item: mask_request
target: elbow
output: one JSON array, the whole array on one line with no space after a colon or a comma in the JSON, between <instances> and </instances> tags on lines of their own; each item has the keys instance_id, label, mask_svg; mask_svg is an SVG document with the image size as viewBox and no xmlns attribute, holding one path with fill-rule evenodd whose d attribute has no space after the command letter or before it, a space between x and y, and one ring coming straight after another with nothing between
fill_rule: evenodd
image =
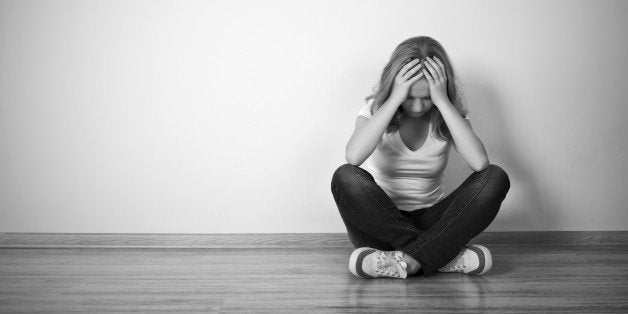
<instances>
[{"instance_id":1,"label":"elbow","mask_svg":"<svg viewBox=\"0 0 628 314\"><path fill-rule=\"evenodd\" d=\"M359 166L361 165L363 161L360 161L357 157L356 159L353 155L346 152L345 155L345 159L347 162L348 163L355 166Z\"/></svg>"},{"instance_id":2,"label":"elbow","mask_svg":"<svg viewBox=\"0 0 628 314\"><path fill-rule=\"evenodd\" d=\"M485 158L481 160L481 162L474 164L471 168L473 171L478 172L482 171L487 168L491 164L486 156Z\"/></svg>"},{"instance_id":3,"label":"elbow","mask_svg":"<svg viewBox=\"0 0 628 314\"><path fill-rule=\"evenodd\" d=\"M358 162L358 160L354 158L347 155L346 154L345 159L347 162L348 163L355 166L360 166L362 162Z\"/></svg>"}]
</instances>

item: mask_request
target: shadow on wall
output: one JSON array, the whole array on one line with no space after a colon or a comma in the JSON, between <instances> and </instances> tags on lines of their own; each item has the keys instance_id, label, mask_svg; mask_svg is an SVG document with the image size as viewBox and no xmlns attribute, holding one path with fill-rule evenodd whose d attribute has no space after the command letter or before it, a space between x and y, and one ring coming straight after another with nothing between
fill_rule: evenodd
<instances>
[{"instance_id":1,"label":"shadow on wall","mask_svg":"<svg viewBox=\"0 0 628 314\"><path fill-rule=\"evenodd\" d=\"M484 70L479 68L471 70L468 76L461 80L462 87L467 103L473 128L484 144L489 156L490 162L498 165L505 169L509 176L511 183L511 187L498 215L486 231L506 231L515 230L522 231L543 230L560 227L560 219L557 215L558 211L551 211L559 205L545 202L534 171L536 167L525 158L525 152L521 151L520 147L513 136L504 112L504 107L509 104L499 93L499 86L492 82ZM472 172L453 148L450 154L449 164L445 174L446 194L450 193Z\"/></svg>"}]
</instances>

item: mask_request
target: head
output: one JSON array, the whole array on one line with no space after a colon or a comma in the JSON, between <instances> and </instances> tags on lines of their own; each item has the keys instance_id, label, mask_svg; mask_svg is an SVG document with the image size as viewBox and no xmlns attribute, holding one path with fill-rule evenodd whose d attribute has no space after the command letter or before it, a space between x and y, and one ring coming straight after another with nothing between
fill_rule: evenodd
<instances>
[{"instance_id":1,"label":"head","mask_svg":"<svg viewBox=\"0 0 628 314\"><path fill-rule=\"evenodd\" d=\"M388 62L384 68L377 86L374 90L374 94L368 96L366 100L374 98L372 110L377 110L389 97L393 89L395 77L408 60L418 58L423 68L427 69L424 64L427 57L436 57L444 63L447 79L447 93L448 97L458 112L462 115L466 115L467 111L457 88L457 79L450 60L442 45L433 38L426 36L419 36L406 39L395 48ZM387 128L387 132L390 133L398 130L404 117L425 118L431 120L436 136L442 140L451 140L451 135L440 113L431 101L428 80L423 77L410 87L407 98L399 107Z\"/></svg>"}]
</instances>

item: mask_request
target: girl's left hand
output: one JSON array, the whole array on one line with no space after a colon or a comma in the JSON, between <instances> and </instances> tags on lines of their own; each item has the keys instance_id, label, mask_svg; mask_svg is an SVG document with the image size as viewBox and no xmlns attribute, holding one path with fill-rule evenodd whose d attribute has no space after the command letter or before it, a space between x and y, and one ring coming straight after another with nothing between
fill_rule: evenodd
<instances>
[{"instance_id":1,"label":"girl's left hand","mask_svg":"<svg viewBox=\"0 0 628 314\"><path fill-rule=\"evenodd\" d=\"M449 101L447 94L447 79L446 74L445 67L441 61L436 57L433 58L427 57L424 63L425 65L422 71L424 75L428 81L430 90L430 96L435 106L439 106Z\"/></svg>"}]
</instances>

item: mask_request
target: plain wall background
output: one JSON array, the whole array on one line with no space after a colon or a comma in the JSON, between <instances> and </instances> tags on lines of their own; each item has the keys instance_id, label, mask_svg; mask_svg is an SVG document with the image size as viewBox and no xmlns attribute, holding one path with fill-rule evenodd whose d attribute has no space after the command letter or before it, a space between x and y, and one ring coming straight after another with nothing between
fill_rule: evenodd
<instances>
[{"instance_id":1,"label":"plain wall background","mask_svg":"<svg viewBox=\"0 0 628 314\"><path fill-rule=\"evenodd\" d=\"M396 45L408 37L428 34L441 42L450 55L466 96L473 128L487 148L489 159L509 172L512 186L499 214L487 231L528 230L628 230L628 182L626 122L628 57L628 2L624 1L126 1L21 1L0 1L0 232L224 233L346 232L329 189L332 173L344 160L345 145L354 127L355 117ZM453 148L445 182L448 194L471 172Z\"/></svg>"}]
</instances>

